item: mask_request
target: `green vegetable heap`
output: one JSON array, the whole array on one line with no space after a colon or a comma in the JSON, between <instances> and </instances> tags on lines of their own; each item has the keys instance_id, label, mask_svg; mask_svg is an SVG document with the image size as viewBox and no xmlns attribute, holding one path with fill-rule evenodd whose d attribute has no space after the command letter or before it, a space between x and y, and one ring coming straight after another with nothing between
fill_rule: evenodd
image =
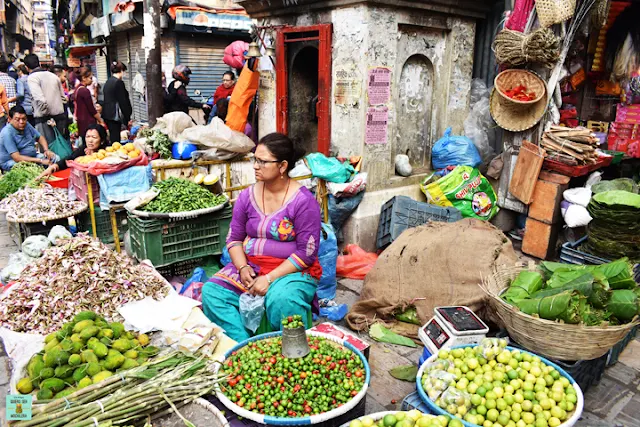
<instances>
[{"instance_id":1,"label":"green vegetable heap","mask_svg":"<svg viewBox=\"0 0 640 427\"><path fill-rule=\"evenodd\" d=\"M188 180L176 178L169 178L153 185L159 192L158 196L143 207L142 210L150 212L162 213L183 212L191 211L213 207L225 203L227 200L224 195L215 195L205 188L198 185Z\"/></svg>"},{"instance_id":2,"label":"green vegetable heap","mask_svg":"<svg viewBox=\"0 0 640 427\"><path fill-rule=\"evenodd\" d=\"M593 196L587 207L588 212L593 219L590 223L587 231L588 237L584 248L590 253L595 255L609 258L618 257L627 257L636 262L640 262L640 195L633 192L621 190L611 190L598 193ZM638 187L634 182L621 181L629 186L625 187L632 191L637 191ZM619 180L617 185L621 185Z\"/></svg>"},{"instance_id":3,"label":"green vegetable heap","mask_svg":"<svg viewBox=\"0 0 640 427\"><path fill-rule=\"evenodd\" d=\"M640 311L640 286L634 281L632 266L626 257L610 263L596 266L574 265L543 261L540 265L542 272L523 271L516 278L502 296L505 301L516 306L525 313L549 320L559 320L572 324L582 323L588 326L596 326L606 322L615 325L630 322Z\"/></svg>"},{"instance_id":4,"label":"green vegetable heap","mask_svg":"<svg viewBox=\"0 0 640 427\"><path fill-rule=\"evenodd\" d=\"M153 150L159 154L161 158L168 159L172 158L172 143L168 136L159 130L153 130L149 128L144 129L140 130L139 134L141 138L142 137L147 138L147 142L152 146Z\"/></svg>"},{"instance_id":5,"label":"green vegetable heap","mask_svg":"<svg viewBox=\"0 0 640 427\"><path fill-rule=\"evenodd\" d=\"M291 329L305 326L301 315L292 315L294 316L289 316L285 318L282 320L282 324L284 328Z\"/></svg>"},{"instance_id":6,"label":"green vegetable heap","mask_svg":"<svg viewBox=\"0 0 640 427\"><path fill-rule=\"evenodd\" d=\"M89 310L76 315L72 322L67 323L59 330L48 335L45 339L44 350L33 356L27 366L28 377L22 378L17 385L18 392L28 394L38 387L37 400L55 399L67 396L77 390L100 382L118 372L139 366L158 353L158 348L149 345L149 337L144 334L135 335L132 331L125 331L123 324L115 322L110 323Z\"/></svg>"},{"instance_id":7,"label":"green vegetable heap","mask_svg":"<svg viewBox=\"0 0 640 427\"><path fill-rule=\"evenodd\" d=\"M223 393L237 405L251 411L271 416L288 417L303 417L329 411L346 403L364 387L365 373L361 359L351 351L331 341L322 338L308 336L311 352L302 359L287 359L282 354L282 339L278 337L254 342L233 353L223 364L224 371L230 375L227 385L222 388Z\"/></svg>"},{"instance_id":8,"label":"green vegetable heap","mask_svg":"<svg viewBox=\"0 0 640 427\"><path fill-rule=\"evenodd\" d=\"M41 174L43 170L41 167L33 163L25 162L20 162L11 168L11 170L4 174L0 179L0 199L3 199L7 196L14 193L24 186L29 185L35 186L35 178Z\"/></svg>"},{"instance_id":9,"label":"green vegetable heap","mask_svg":"<svg viewBox=\"0 0 640 427\"><path fill-rule=\"evenodd\" d=\"M442 409L474 425L499 427L514 426L558 427L572 415L578 401L577 392L568 379L564 377L552 366L548 365L537 356L517 350L508 350L506 341L493 338L485 338L480 346L440 350L435 360L428 363L422 377L422 385L428 397Z\"/></svg>"}]
</instances>

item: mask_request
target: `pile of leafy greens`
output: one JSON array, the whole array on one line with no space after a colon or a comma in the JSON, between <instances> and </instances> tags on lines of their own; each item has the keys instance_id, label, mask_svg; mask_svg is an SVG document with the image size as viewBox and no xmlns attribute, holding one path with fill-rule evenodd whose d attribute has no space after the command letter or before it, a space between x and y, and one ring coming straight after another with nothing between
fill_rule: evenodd
<instances>
[{"instance_id":1,"label":"pile of leafy greens","mask_svg":"<svg viewBox=\"0 0 640 427\"><path fill-rule=\"evenodd\" d=\"M627 257L635 261L640 260L640 195L625 190L613 190L595 194L588 205L587 210L593 219L588 225L588 239L585 250L596 255L608 257Z\"/></svg>"},{"instance_id":2,"label":"pile of leafy greens","mask_svg":"<svg viewBox=\"0 0 640 427\"><path fill-rule=\"evenodd\" d=\"M591 188L592 192L596 194L609 191L620 190L629 192L637 194L640 192L638 184L633 180L629 178L620 178L612 180L605 180L595 184Z\"/></svg>"},{"instance_id":3,"label":"pile of leafy greens","mask_svg":"<svg viewBox=\"0 0 640 427\"><path fill-rule=\"evenodd\" d=\"M523 271L514 279L507 290L502 294L502 298L510 304L515 306L525 313L545 319L561 321L572 324L582 323L588 326L596 326L606 322L616 325L629 322L640 313L640 287L633 278L633 266L626 257L610 263L599 265L575 265L550 262L541 262L539 272Z\"/></svg>"}]
</instances>

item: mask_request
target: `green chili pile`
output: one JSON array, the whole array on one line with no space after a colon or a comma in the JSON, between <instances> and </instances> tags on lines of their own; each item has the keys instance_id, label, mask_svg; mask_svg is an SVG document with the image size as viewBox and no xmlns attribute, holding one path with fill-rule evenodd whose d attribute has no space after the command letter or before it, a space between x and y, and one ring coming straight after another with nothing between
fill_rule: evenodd
<instances>
[{"instance_id":1,"label":"green chili pile","mask_svg":"<svg viewBox=\"0 0 640 427\"><path fill-rule=\"evenodd\" d=\"M227 200L224 195L215 195L205 188L198 185L188 180L177 178L170 178L156 183L153 187L159 191L159 195L141 209L148 212L163 213L168 213L185 212L209 208L225 203Z\"/></svg>"},{"instance_id":2,"label":"green chili pile","mask_svg":"<svg viewBox=\"0 0 640 427\"><path fill-rule=\"evenodd\" d=\"M9 171L0 178L0 199L3 199L7 196L14 193L26 185L30 184L38 176L42 173L43 169L39 166L33 163L25 162L18 163Z\"/></svg>"}]
</instances>

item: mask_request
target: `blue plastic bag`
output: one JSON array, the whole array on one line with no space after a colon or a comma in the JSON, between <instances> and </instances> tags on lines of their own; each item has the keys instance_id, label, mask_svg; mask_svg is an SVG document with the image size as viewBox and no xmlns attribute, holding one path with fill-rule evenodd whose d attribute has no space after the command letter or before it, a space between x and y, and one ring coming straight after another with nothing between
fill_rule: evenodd
<instances>
[{"instance_id":1,"label":"blue plastic bag","mask_svg":"<svg viewBox=\"0 0 640 427\"><path fill-rule=\"evenodd\" d=\"M151 163L147 166L134 166L109 174L102 174L97 177L100 189L100 205L103 210L109 210L109 203L117 203L126 202L143 193L151 188L151 184L149 180L151 168Z\"/></svg>"},{"instance_id":2,"label":"blue plastic bag","mask_svg":"<svg viewBox=\"0 0 640 427\"><path fill-rule=\"evenodd\" d=\"M184 294L191 284L195 282L199 282L204 283L208 281L208 278L205 271L202 267L195 268L191 277L185 282L180 291L179 294Z\"/></svg>"},{"instance_id":3,"label":"blue plastic bag","mask_svg":"<svg viewBox=\"0 0 640 427\"><path fill-rule=\"evenodd\" d=\"M335 197L331 194L328 195L328 207L330 222L333 228L338 236L343 225L355 210L363 199L365 192L363 191L351 197Z\"/></svg>"},{"instance_id":4,"label":"blue plastic bag","mask_svg":"<svg viewBox=\"0 0 640 427\"><path fill-rule=\"evenodd\" d=\"M231 262L231 260L229 252L226 246L227 245L224 245L222 251L222 253L220 257L220 265L221 263L224 267L225 266Z\"/></svg>"},{"instance_id":5,"label":"blue plastic bag","mask_svg":"<svg viewBox=\"0 0 640 427\"><path fill-rule=\"evenodd\" d=\"M336 268L338 252L337 239L332 227L329 224L322 223L321 239L318 252L319 262L322 268L322 275L317 287L317 295L319 299L334 299L336 295L336 290L337 286L336 279Z\"/></svg>"},{"instance_id":6,"label":"blue plastic bag","mask_svg":"<svg viewBox=\"0 0 640 427\"><path fill-rule=\"evenodd\" d=\"M470 166L475 167L481 164L482 160L480 155L474 143L468 138L464 136L451 136L452 128L450 127L445 130L443 137L436 142L432 150L432 161L434 169L441 169L450 166Z\"/></svg>"},{"instance_id":7,"label":"blue plastic bag","mask_svg":"<svg viewBox=\"0 0 640 427\"><path fill-rule=\"evenodd\" d=\"M305 157L307 164L313 175L315 177L323 179L329 182L340 183L344 183L350 181L351 177L355 173L355 169L347 162L343 163L334 157L327 157L321 153L311 153Z\"/></svg>"}]
</instances>

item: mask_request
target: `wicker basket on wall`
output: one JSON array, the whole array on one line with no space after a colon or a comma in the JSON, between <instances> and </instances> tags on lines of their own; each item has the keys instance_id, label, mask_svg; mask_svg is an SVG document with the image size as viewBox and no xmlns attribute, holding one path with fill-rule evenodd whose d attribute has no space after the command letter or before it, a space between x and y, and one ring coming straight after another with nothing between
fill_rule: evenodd
<instances>
[{"instance_id":1,"label":"wicker basket on wall","mask_svg":"<svg viewBox=\"0 0 640 427\"><path fill-rule=\"evenodd\" d=\"M510 336L518 343L526 348L543 356L553 359L571 361L595 359L604 355L612 347L626 336L640 321L638 317L629 323L617 326L588 326L562 323L543 319L526 314L499 297L521 271L528 269L534 270L534 266L521 266L503 267L495 269L493 274L483 280L481 287L487 295L489 303L502 321Z\"/></svg>"},{"instance_id":2,"label":"wicker basket on wall","mask_svg":"<svg viewBox=\"0 0 640 427\"><path fill-rule=\"evenodd\" d=\"M549 27L554 24L559 24L573 17L576 6L576 0L536 0L535 5L537 14L542 27Z\"/></svg>"}]
</instances>

